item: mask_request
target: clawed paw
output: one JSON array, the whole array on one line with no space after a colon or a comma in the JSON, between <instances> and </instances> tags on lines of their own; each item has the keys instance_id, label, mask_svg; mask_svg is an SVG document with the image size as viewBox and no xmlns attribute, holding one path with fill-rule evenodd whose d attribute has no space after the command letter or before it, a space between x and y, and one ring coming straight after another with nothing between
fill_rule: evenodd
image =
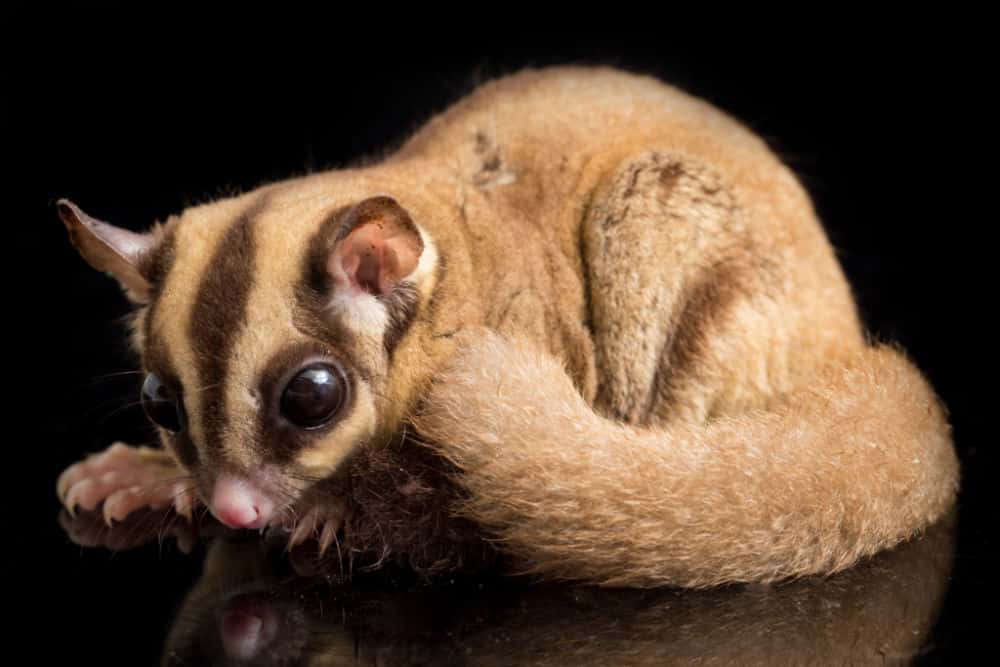
<instances>
[{"instance_id":1,"label":"clawed paw","mask_svg":"<svg viewBox=\"0 0 1000 667\"><path fill-rule=\"evenodd\" d=\"M104 521L109 525L114 521L121 521L138 509L162 510L173 506L177 513L190 520L197 501L197 495L190 477L179 468L166 452L146 447L132 447L117 442L107 449L71 466L64 471L57 482L57 494L71 516L79 508L92 512L101 504Z\"/></svg>"}]
</instances>

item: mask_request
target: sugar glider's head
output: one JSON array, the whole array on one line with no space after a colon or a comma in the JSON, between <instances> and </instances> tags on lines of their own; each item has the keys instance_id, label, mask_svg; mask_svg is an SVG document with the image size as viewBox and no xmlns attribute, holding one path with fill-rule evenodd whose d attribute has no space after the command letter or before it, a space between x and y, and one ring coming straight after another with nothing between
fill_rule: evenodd
<instances>
[{"instance_id":1,"label":"sugar glider's head","mask_svg":"<svg viewBox=\"0 0 1000 667\"><path fill-rule=\"evenodd\" d=\"M264 191L191 209L146 233L131 232L91 218L67 200L60 201L57 208L76 248L92 266L117 278L137 308L134 337L146 373L141 402L168 449L193 478L203 499L217 518L231 527L260 528L274 522L314 481L331 477L348 455L379 433L392 406L389 399L394 353L406 342L413 323L433 287L437 257L433 242L396 200L383 195L332 206L321 197L280 198Z\"/></svg>"}]
</instances>

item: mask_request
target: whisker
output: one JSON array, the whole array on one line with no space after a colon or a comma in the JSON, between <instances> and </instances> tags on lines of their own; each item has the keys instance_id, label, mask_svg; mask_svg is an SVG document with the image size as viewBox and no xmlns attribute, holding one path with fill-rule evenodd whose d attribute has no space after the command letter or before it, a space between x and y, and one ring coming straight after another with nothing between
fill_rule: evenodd
<instances>
[{"instance_id":1,"label":"whisker","mask_svg":"<svg viewBox=\"0 0 1000 667\"><path fill-rule=\"evenodd\" d=\"M333 537L334 541L337 551L340 574L342 581L345 577L345 573L344 569L343 556L340 543L335 532Z\"/></svg>"},{"instance_id":2,"label":"whisker","mask_svg":"<svg viewBox=\"0 0 1000 667\"><path fill-rule=\"evenodd\" d=\"M149 542L145 539L135 540L137 535L141 537L150 532L151 522L155 520L155 514L151 513L146 513L124 524L127 530L123 543L125 549ZM109 534L113 527L109 527Z\"/></svg>"},{"instance_id":3,"label":"whisker","mask_svg":"<svg viewBox=\"0 0 1000 667\"><path fill-rule=\"evenodd\" d=\"M139 401L131 401L115 409L97 422L98 425L103 425L113 417L131 408L142 406L142 400Z\"/></svg>"},{"instance_id":4,"label":"whisker","mask_svg":"<svg viewBox=\"0 0 1000 667\"><path fill-rule=\"evenodd\" d=\"M119 372L116 372L104 374L96 376L89 381L80 384L80 387L85 388L92 388L103 382L108 382L126 377L137 376L143 376L146 374L142 371L123 371Z\"/></svg>"},{"instance_id":5,"label":"whisker","mask_svg":"<svg viewBox=\"0 0 1000 667\"><path fill-rule=\"evenodd\" d=\"M119 393L113 396L106 398L84 412L82 416L89 416L95 412L111 405L112 404L116 404L124 400L134 397L132 391L127 393Z\"/></svg>"}]
</instances>

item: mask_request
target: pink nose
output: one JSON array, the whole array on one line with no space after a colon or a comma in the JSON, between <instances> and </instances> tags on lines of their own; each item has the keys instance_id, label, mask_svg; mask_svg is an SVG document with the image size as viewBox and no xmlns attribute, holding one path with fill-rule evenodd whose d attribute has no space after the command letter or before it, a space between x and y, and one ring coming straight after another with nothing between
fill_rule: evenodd
<instances>
[{"instance_id":1,"label":"pink nose","mask_svg":"<svg viewBox=\"0 0 1000 667\"><path fill-rule=\"evenodd\" d=\"M258 529L267 525L274 511L274 503L261 489L252 482L242 478L230 475L221 475L215 482L212 493L211 510L218 520L231 528L246 529Z\"/></svg>"}]
</instances>

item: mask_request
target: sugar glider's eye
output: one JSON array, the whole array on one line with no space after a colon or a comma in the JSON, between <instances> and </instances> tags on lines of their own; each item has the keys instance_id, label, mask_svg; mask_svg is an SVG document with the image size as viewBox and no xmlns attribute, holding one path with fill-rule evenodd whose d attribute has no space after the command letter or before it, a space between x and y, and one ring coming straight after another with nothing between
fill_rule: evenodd
<instances>
[{"instance_id":1,"label":"sugar glider's eye","mask_svg":"<svg viewBox=\"0 0 1000 667\"><path fill-rule=\"evenodd\" d=\"M141 392L141 400L144 411L149 419L154 423L171 432L176 433L182 431L186 422L183 405L175 395L160 379L157 375L150 373L145 378Z\"/></svg>"},{"instance_id":2,"label":"sugar glider's eye","mask_svg":"<svg viewBox=\"0 0 1000 667\"><path fill-rule=\"evenodd\" d=\"M303 369L288 382L281 397L280 408L282 416L299 427L308 429L321 427L332 419L340 410L344 404L348 389L343 371L337 367L326 364L313 364Z\"/></svg>"}]
</instances>

